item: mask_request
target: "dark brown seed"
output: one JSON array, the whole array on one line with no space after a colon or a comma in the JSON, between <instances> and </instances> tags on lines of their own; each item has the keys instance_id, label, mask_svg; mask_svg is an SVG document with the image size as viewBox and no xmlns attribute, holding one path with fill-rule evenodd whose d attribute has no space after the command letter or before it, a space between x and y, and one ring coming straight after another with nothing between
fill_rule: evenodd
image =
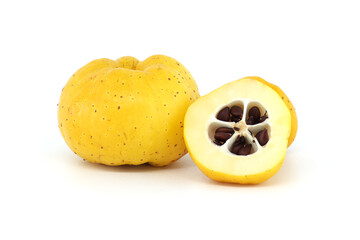
<instances>
[{"instance_id":1,"label":"dark brown seed","mask_svg":"<svg viewBox=\"0 0 360 240\"><path fill-rule=\"evenodd\" d=\"M235 145L241 144L245 144L245 137L243 136L238 136L235 141L234 144Z\"/></svg>"},{"instance_id":2,"label":"dark brown seed","mask_svg":"<svg viewBox=\"0 0 360 240\"><path fill-rule=\"evenodd\" d=\"M218 132L233 133L234 133L234 130L231 128L223 127L219 127L221 128L217 128L215 132L217 133Z\"/></svg>"},{"instance_id":3,"label":"dark brown seed","mask_svg":"<svg viewBox=\"0 0 360 240\"><path fill-rule=\"evenodd\" d=\"M235 154L237 154L239 151L243 146L244 145L238 144L234 144L232 147L232 149L230 151Z\"/></svg>"},{"instance_id":4,"label":"dark brown seed","mask_svg":"<svg viewBox=\"0 0 360 240\"><path fill-rule=\"evenodd\" d=\"M237 131L241 130L237 127L232 128L236 131Z\"/></svg>"},{"instance_id":5,"label":"dark brown seed","mask_svg":"<svg viewBox=\"0 0 360 240\"><path fill-rule=\"evenodd\" d=\"M237 106L233 106L232 108L231 106L230 112L233 116L240 117L243 115L243 109L241 107Z\"/></svg>"},{"instance_id":6,"label":"dark brown seed","mask_svg":"<svg viewBox=\"0 0 360 240\"><path fill-rule=\"evenodd\" d=\"M237 122L241 121L241 118L240 117L232 116L231 117L231 121L233 122Z\"/></svg>"},{"instance_id":7,"label":"dark brown seed","mask_svg":"<svg viewBox=\"0 0 360 240\"><path fill-rule=\"evenodd\" d=\"M255 117L251 116L246 120L246 123L249 125L253 125L257 123L257 121L253 118Z\"/></svg>"},{"instance_id":8,"label":"dark brown seed","mask_svg":"<svg viewBox=\"0 0 360 240\"><path fill-rule=\"evenodd\" d=\"M264 115L265 116L260 117L259 121L257 122L260 123L261 123L265 121L268 117Z\"/></svg>"},{"instance_id":9,"label":"dark brown seed","mask_svg":"<svg viewBox=\"0 0 360 240\"><path fill-rule=\"evenodd\" d=\"M246 144L244 145L240 148L240 149L237 154L240 155L249 155L251 153L252 145L250 144Z\"/></svg>"},{"instance_id":10,"label":"dark brown seed","mask_svg":"<svg viewBox=\"0 0 360 240\"><path fill-rule=\"evenodd\" d=\"M224 142L219 141L215 139L213 142L217 145L221 146L222 144L223 146Z\"/></svg>"},{"instance_id":11,"label":"dark brown seed","mask_svg":"<svg viewBox=\"0 0 360 240\"><path fill-rule=\"evenodd\" d=\"M264 115L260 117L259 122L260 123L264 122L267 118L268 118L267 113L266 111Z\"/></svg>"},{"instance_id":12,"label":"dark brown seed","mask_svg":"<svg viewBox=\"0 0 360 240\"><path fill-rule=\"evenodd\" d=\"M219 120L224 121L229 121L230 119L230 108L228 107L227 107L223 108L223 109L218 112L220 113L218 113L216 118Z\"/></svg>"},{"instance_id":13,"label":"dark brown seed","mask_svg":"<svg viewBox=\"0 0 360 240\"><path fill-rule=\"evenodd\" d=\"M230 152L235 153L233 154L237 154L239 152L240 148L242 148L245 144L245 137L243 136L237 136L237 137L231 148Z\"/></svg>"},{"instance_id":14,"label":"dark brown seed","mask_svg":"<svg viewBox=\"0 0 360 240\"><path fill-rule=\"evenodd\" d=\"M249 111L248 115L249 115L250 118L252 116L256 121L259 120L260 116L260 111L258 107L252 107Z\"/></svg>"},{"instance_id":15,"label":"dark brown seed","mask_svg":"<svg viewBox=\"0 0 360 240\"><path fill-rule=\"evenodd\" d=\"M218 132L216 132L214 137L216 140L225 142L226 141L233 135L232 133Z\"/></svg>"},{"instance_id":16,"label":"dark brown seed","mask_svg":"<svg viewBox=\"0 0 360 240\"><path fill-rule=\"evenodd\" d=\"M269 141L269 137L268 134L267 129L265 129L261 131L256 134L256 137L260 145L263 146Z\"/></svg>"}]
</instances>

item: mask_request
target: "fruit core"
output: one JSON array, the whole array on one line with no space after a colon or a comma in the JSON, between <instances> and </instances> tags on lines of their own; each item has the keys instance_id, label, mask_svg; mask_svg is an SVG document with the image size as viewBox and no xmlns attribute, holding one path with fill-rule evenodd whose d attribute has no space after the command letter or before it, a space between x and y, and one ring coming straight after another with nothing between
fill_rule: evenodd
<instances>
[{"instance_id":1,"label":"fruit core","mask_svg":"<svg viewBox=\"0 0 360 240\"><path fill-rule=\"evenodd\" d=\"M257 151L266 146L271 136L271 127L267 111L259 102L252 100L247 99L243 100L237 100L231 103L221 107L221 108L214 116L208 128L209 138L218 147L226 149L229 153L237 155L242 155L244 156L256 153Z\"/></svg>"}]
</instances>

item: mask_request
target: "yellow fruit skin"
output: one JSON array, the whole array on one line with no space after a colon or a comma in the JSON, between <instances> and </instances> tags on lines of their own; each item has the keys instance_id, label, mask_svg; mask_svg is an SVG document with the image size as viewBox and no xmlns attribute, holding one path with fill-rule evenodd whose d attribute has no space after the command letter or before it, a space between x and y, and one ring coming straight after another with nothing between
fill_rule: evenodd
<instances>
[{"instance_id":1,"label":"yellow fruit skin","mask_svg":"<svg viewBox=\"0 0 360 240\"><path fill-rule=\"evenodd\" d=\"M134 165L148 163L154 166L165 166L182 157L187 151L183 137L183 122L187 107L199 97L198 89L194 80L186 68L180 63L174 59L163 55L154 55L141 62L132 57L122 57L115 61L107 59L100 59L92 61L80 69L69 79L62 92L58 106L58 122L61 134L71 150L84 159L91 162L114 166L127 164Z\"/></svg>"},{"instance_id":2,"label":"yellow fruit skin","mask_svg":"<svg viewBox=\"0 0 360 240\"><path fill-rule=\"evenodd\" d=\"M266 81L260 77L255 76L251 76L249 77L245 77L244 79L248 78L257 80L267 85L277 92L279 94L283 101L286 105L290 112L291 116L291 131L288 142L288 147L292 144L296 136L298 127L298 122L296 113L294 105L292 103L285 93L277 86Z\"/></svg>"}]
</instances>

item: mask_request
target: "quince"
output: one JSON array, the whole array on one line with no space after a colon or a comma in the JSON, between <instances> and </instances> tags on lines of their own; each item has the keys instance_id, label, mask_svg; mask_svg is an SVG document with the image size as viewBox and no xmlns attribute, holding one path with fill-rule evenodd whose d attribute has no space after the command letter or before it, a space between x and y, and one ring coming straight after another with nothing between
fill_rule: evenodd
<instances>
[{"instance_id":1,"label":"quince","mask_svg":"<svg viewBox=\"0 0 360 240\"><path fill-rule=\"evenodd\" d=\"M217 181L245 184L255 184L260 183L268 179L278 172L284 160L289 141L289 137L294 136L292 126L294 118L286 101L279 94L279 90L263 80L255 77L248 77L227 84L206 95L201 97L188 108L185 118L184 135L190 156L203 173L210 178Z\"/></svg>"},{"instance_id":2,"label":"quince","mask_svg":"<svg viewBox=\"0 0 360 240\"><path fill-rule=\"evenodd\" d=\"M188 70L180 63L174 59L163 55L154 55L141 62L133 57L122 57L115 61L108 59L100 59L92 61L80 69L69 79L62 92L58 106L58 122L61 133L65 141L72 151L84 159L91 162L114 166L127 164L134 165L148 163L154 166L165 166L182 157L187 151L183 137L184 116L189 105L199 97L197 85Z\"/></svg>"}]
</instances>

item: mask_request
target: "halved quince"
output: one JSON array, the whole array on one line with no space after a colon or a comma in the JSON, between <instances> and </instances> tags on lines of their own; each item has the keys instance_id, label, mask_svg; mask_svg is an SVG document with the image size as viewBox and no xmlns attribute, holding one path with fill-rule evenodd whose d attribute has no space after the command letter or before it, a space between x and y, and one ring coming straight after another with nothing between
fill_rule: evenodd
<instances>
[{"instance_id":1,"label":"halved quince","mask_svg":"<svg viewBox=\"0 0 360 240\"><path fill-rule=\"evenodd\" d=\"M248 77L229 83L214 91L200 98L189 107L185 116L184 137L190 155L196 164L205 175L216 181L246 184L254 184L262 182L273 176L280 168L284 160L291 131L291 125L292 121L290 111L278 93L265 83L254 78Z\"/></svg>"}]
</instances>

